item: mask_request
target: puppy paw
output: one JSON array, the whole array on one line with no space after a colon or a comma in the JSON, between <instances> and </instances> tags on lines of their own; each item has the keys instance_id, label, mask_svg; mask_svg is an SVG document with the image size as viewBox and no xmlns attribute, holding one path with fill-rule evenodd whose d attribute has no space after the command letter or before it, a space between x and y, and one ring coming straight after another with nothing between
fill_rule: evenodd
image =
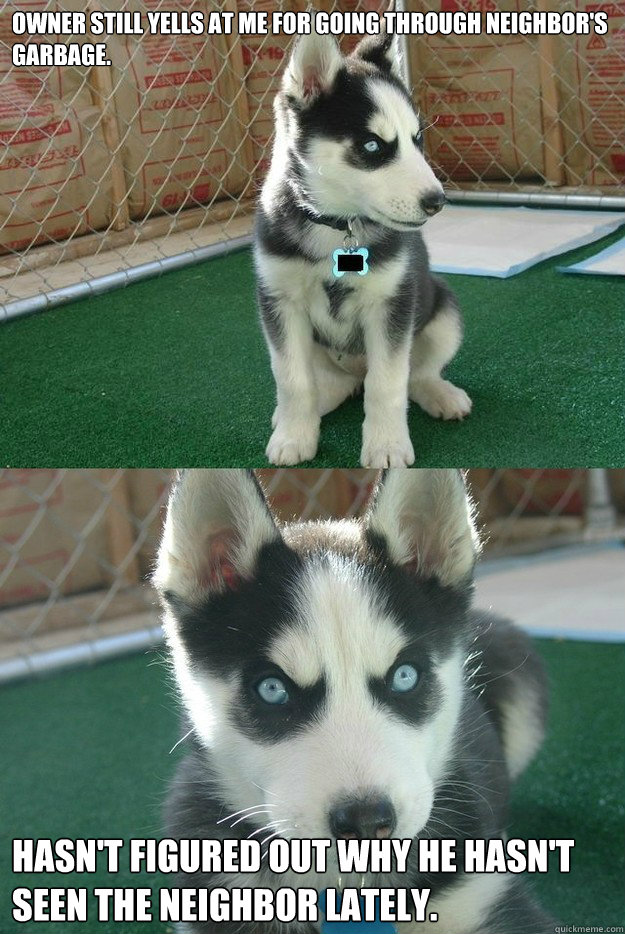
<instances>
[{"instance_id":1,"label":"puppy paw","mask_svg":"<svg viewBox=\"0 0 625 934\"><path fill-rule=\"evenodd\" d=\"M413 447L407 432L397 435L388 436L380 432L369 432L364 431L360 462L363 467L378 468L411 466L414 462L415 458Z\"/></svg>"},{"instance_id":2,"label":"puppy paw","mask_svg":"<svg viewBox=\"0 0 625 934\"><path fill-rule=\"evenodd\" d=\"M429 414L433 417L448 420L456 419L461 420L471 412L472 406L472 401L465 391L446 380L438 378L432 379L412 380L410 384L410 399L416 402Z\"/></svg>"},{"instance_id":3,"label":"puppy paw","mask_svg":"<svg viewBox=\"0 0 625 934\"><path fill-rule=\"evenodd\" d=\"M292 466L313 459L316 453L318 444L318 430L285 428L277 422L266 449L266 455L270 463L279 466Z\"/></svg>"}]
</instances>

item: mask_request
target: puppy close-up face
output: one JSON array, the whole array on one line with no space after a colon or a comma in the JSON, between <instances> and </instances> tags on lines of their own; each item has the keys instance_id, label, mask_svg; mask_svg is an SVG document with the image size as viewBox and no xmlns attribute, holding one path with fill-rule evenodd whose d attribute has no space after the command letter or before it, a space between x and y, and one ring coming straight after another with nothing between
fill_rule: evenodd
<instances>
[{"instance_id":1,"label":"puppy close-up face","mask_svg":"<svg viewBox=\"0 0 625 934\"><path fill-rule=\"evenodd\" d=\"M385 35L366 38L349 57L343 57L332 37L313 35L298 40L285 73L277 110L286 115L287 145L294 155L295 170L300 174L303 192L313 208L321 214L365 216L387 227L403 230L420 226L441 209L445 200L443 189L423 155L423 123L401 79L396 51L390 37Z\"/></svg>"},{"instance_id":2,"label":"puppy close-up face","mask_svg":"<svg viewBox=\"0 0 625 934\"><path fill-rule=\"evenodd\" d=\"M454 471L392 472L382 480L363 522L309 523L277 528L253 475L235 471L192 471L183 476L171 500L156 581L165 597L167 634L183 699L197 735L211 751L211 762L224 802L253 826L259 837L350 838L413 837L425 827L457 723L464 689L463 666L466 656L463 631L476 544L461 476Z\"/></svg>"}]
</instances>

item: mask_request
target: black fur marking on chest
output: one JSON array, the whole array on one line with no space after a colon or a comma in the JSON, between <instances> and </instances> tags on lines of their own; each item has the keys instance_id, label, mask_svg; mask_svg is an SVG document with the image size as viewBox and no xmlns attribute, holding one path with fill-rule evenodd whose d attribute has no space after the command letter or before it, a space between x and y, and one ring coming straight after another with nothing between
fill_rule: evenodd
<instances>
[{"instance_id":1,"label":"black fur marking on chest","mask_svg":"<svg viewBox=\"0 0 625 934\"><path fill-rule=\"evenodd\" d=\"M313 331L313 339L319 345L337 352L352 356L359 356L365 354L366 349L363 329L360 324L355 324L350 333L343 341L339 342L330 339L316 328Z\"/></svg>"},{"instance_id":2,"label":"black fur marking on chest","mask_svg":"<svg viewBox=\"0 0 625 934\"><path fill-rule=\"evenodd\" d=\"M367 239L366 232L360 245L367 247L369 251L368 262L370 270L374 271L385 263L396 258L404 246L407 238L413 235L393 230L389 228L378 227L377 231L381 232L371 240Z\"/></svg>"},{"instance_id":3,"label":"black fur marking on chest","mask_svg":"<svg viewBox=\"0 0 625 934\"><path fill-rule=\"evenodd\" d=\"M346 298L354 292L354 288L337 280L323 282L323 287L329 303L329 314L332 319L337 320L341 317L341 307Z\"/></svg>"}]
</instances>

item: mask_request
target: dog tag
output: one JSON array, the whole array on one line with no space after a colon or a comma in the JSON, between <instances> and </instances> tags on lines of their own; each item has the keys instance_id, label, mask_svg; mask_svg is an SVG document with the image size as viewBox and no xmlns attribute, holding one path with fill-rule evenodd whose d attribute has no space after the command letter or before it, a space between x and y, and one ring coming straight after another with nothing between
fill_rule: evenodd
<instances>
[{"instance_id":1,"label":"dog tag","mask_svg":"<svg viewBox=\"0 0 625 934\"><path fill-rule=\"evenodd\" d=\"M361 247L360 248L336 249L333 253L333 273L335 277L339 278L349 272L354 272L361 276L365 275L369 272L368 261L368 256L369 252L367 248Z\"/></svg>"},{"instance_id":2,"label":"dog tag","mask_svg":"<svg viewBox=\"0 0 625 934\"><path fill-rule=\"evenodd\" d=\"M395 926L388 922L382 922L379 918L380 907L379 898L375 899L375 906L376 919L372 921L330 921L325 920L326 910L326 891L322 891L319 897L319 905L324 916L321 927L321 934L354 934L358 931L369 934L397 934ZM361 915L364 911L364 899L360 897ZM340 905L341 896L338 894L338 901ZM349 926L351 932L346 932Z\"/></svg>"}]
</instances>

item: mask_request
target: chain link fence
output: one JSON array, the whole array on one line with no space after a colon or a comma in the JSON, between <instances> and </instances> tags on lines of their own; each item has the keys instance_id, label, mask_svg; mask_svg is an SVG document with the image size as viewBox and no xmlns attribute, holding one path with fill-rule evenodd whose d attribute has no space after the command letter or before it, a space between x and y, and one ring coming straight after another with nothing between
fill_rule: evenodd
<instances>
[{"instance_id":1,"label":"chain link fence","mask_svg":"<svg viewBox=\"0 0 625 934\"><path fill-rule=\"evenodd\" d=\"M0 302L5 318L120 285L248 242L255 197L269 159L272 128L272 101L292 38L284 35L112 35L105 37L112 66L17 67L11 63L14 43L103 41L100 36L13 35L12 14L16 11L93 11L137 13L146 27L146 11L179 13L306 8L302 0L90 0L0 0ZM607 10L610 28L607 35L495 36L409 36L404 43L404 72L429 126L426 134L426 151L453 199L489 198L516 203L590 204L625 208L625 1L602 3L567 0L557 5L560 11ZM396 9L415 13L432 12L548 10L546 0L526 5L522 0L407 0ZM321 0L315 8L340 11L386 9L381 0ZM348 36L341 41L345 52L358 40Z\"/></svg>"},{"instance_id":2,"label":"chain link fence","mask_svg":"<svg viewBox=\"0 0 625 934\"><path fill-rule=\"evenodd\" d=\"M154 559L171 473L155 470L6 470L0 472L0 681L54 669L67 664L92 661L156 643L161 639L155 596L147 582ZM469 482L478 503L487 559L578 542L625 538L625 470L477 470L468 471ZM309 519L359 515L367 500L376 472L368 470L265 469L259 472L278 517Z\"/></svg>"}]
</instances>

